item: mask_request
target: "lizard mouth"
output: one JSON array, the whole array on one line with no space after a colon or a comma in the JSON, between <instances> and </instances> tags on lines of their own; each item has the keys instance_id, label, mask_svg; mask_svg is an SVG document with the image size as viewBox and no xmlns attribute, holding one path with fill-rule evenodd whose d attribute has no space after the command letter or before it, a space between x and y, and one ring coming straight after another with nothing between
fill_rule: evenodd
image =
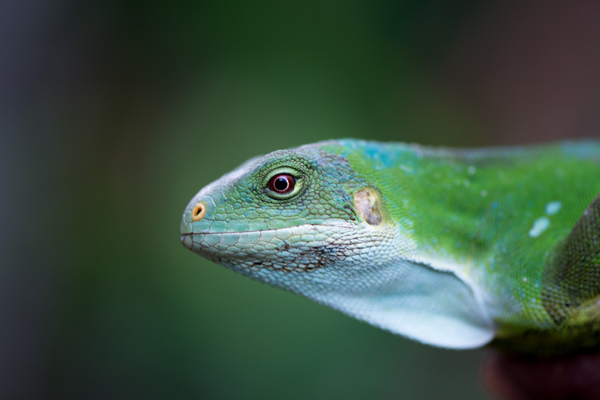
<instances>
[{"instance_id":1,"label":"lizard mouth","mask_svg":"<svg viewBox=\"0 0 600 400\"><path fill-rule=\"evenodd\" d=\"M192 251L197 252L202 249L203 251L217 252L230 250L230 247L236 247L239 252L254 252L261 248L265 250L271 251L286 243L290 244L310 240L316 242L327 242L330 233L336 232L338 236L348 232L349 224L333 224L305 224L292 227L250 231L232 232L182 232L180 238L183 246Z\"/></svg>"},{"instance_id":2,"label":"lizard mouth","mask_svg":"<svg viewBox=\"0 0 600 400\"><path fill-rule=\"evenodd\" d=\"M182 243L188 250L192 250L193 244L193 240L191 232L186 234L182 234L180 238Z\"/></svg>"},{"instance_id":3,"label":"lizard mouth","mask_svg":"<svg viewBox=\"0 0 600 400\"><path fill-rule=\"evenodd\" d=\"M210 260L239 271L252 271L277 270L285 273L295 271L310 271L322 268L343 260L349 255L346 241L347 235L351 234L350 225L326 224L305 224L292 227L256 231L234 232L185 232L181 234L181 240L183 245L190 250Z\"/></svg>"}]
</instances>

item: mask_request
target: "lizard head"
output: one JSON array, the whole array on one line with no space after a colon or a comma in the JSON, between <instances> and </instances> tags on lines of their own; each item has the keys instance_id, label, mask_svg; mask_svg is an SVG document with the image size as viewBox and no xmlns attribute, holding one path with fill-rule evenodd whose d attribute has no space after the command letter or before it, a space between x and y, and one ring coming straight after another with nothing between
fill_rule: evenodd
<instances>
[{"instance_id":1,"label":"lizard head","mask_svg":"<svg viewBox=\"0 0 600 400\"><path fill-rule=\"evenodd\" d=\"M398 217L395 223L388 209L396 211L388 190L385 196L375 183L393 160L385 153L388 149L379 144L350 140L320 143L275 152L249 161L237 169L202 189L190 202L184 212L180 227L182 244L192 251L237 272L256 280L297 293L388 330L428 343L455 348L475 347L488 342L493 334L484 318L479 316L478 306L468 287L451 273L437 271L414 259L417 247L410 230L411 226Z\"/></svg>"},{"instance_id":2,"label":"lizard head","mask_svg":"<svg viewBox=\"0 0 600 400\"><path fill-rule=\"evenodd\" d=\"M279 286L286 282L289 290L298 291L290 274L305 274L337 265L351 266L360 263L363 254L377 250L375 244L385 238L389 232L385 208L380 193L355 171L334 142L324 142L289 150L282 150L251 160L200 191L190 202L184 212L181 224L181 240L185 247L209 259L250 277Z\"/></svg>"}]
</instances>

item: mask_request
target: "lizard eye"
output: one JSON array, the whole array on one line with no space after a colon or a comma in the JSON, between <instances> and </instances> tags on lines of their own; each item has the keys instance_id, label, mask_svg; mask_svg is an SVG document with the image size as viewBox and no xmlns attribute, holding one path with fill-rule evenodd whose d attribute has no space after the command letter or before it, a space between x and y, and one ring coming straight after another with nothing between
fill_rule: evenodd
<instances>
[{"instance_id":1,"label":"lizard eye","mask_svg":"<svg viewBox=\"0 0 600 400\"><path fill-rule=\"evenodd\" d=\"M285 200L290 199L301 193L305 185L305 180L302 173L294 168L286 167L282 167L273 171L266 176L262 184L266 195L276 200Z\"/></svg>"},{"instance_id":2,"label":"lizard eye","mask_svg":"<svg viewBox=\"0 0 600 400\"><path fill-rule=\"evenodd\" d=\"M290 193L294 190L295 184L295 179L292 175L288 174L278 174L271 178L269 182L269 187L272 192L279 194L286 194Z\"/></svg>"}]
</instances>

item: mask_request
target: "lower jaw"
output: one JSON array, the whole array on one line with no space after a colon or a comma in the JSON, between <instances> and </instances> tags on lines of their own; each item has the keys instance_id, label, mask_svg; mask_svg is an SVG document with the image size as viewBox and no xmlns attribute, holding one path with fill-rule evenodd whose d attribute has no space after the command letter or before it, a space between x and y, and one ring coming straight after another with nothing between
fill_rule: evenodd
<instances>
[{"instance_id":1,"label":"lower jaw","mask_svg":"<svg viewBox=\"0 0 600 400\"><path fill-rule=\"evenodd\" d=\"M184 246L185 247L190 250L192 250L193 244L193 242L192 235L188 234L184 234L186 235L181 235L181 241Z\"/></svg>"}]
</instances>

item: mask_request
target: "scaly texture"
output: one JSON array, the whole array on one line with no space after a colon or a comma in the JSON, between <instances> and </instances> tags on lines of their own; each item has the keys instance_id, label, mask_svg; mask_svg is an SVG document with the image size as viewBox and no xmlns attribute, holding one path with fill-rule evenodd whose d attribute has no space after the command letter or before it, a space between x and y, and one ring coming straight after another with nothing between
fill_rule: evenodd
<instances>
[{"instance_id":1,"label":"scaly texture","mask_svg":"<svg viewBox=\"0 0 600 400\"><path fill-rule=\"evenodd\" d=\"M453 348L473 348L492 342L514 351L540 353L569 353L600 345L599 287L599 242L600 142L592 141L523 148L456 150L340 139L276 152L250 161L197 193L185 210L181 224L182 242L187 248L246 276L305 296L383 328L429 344Z\"/></svg>"}]
</instances>

